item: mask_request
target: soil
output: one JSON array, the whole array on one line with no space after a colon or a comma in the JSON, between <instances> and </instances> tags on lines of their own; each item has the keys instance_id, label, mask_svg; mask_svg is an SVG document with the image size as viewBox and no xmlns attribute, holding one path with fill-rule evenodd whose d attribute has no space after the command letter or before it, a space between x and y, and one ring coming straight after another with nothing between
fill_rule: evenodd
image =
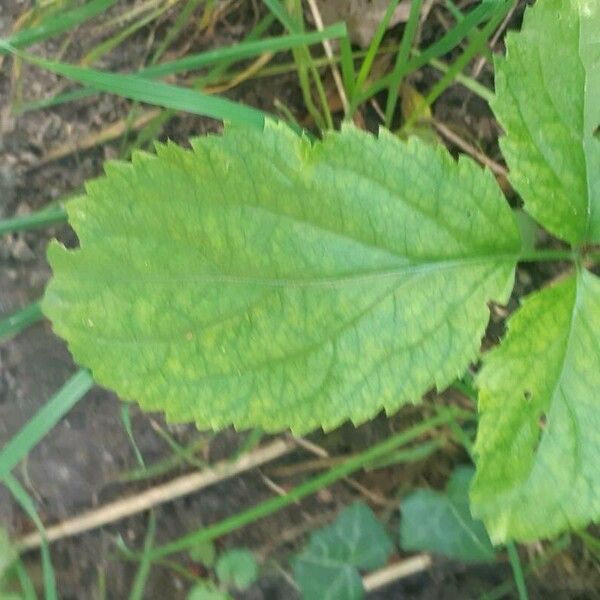
<instances>
[{"instance_id":1,"label":"soil","mask_svg":"<svg viewBox=\"0 0 600 600\"><path fill-rule=\"evenodd\" d=\"M100 95L55 108L15 116L10 109L20 90L26 98L40 98L55 92L63 85L54 75L22 65L17 79L15 62L5 57L0 72L0 218L29 213L81 189L85 180L100 175L103 161L118 155L121 140L74 152L59 160L43 161L52 149L98 131L126 116L129 104L121 99ZM143 483L122 483L119 476L137 466L135 453L123 427L121 402L109 391L95 387L14 471L34 499L43 522L51 524L190 470L186 466ZM6 442L76 370L64 343L53 334L48 321L31 327L9 342L0 343L0 446ZM315 524L333 519L339 509L358 496L355 490L342 483L218 541L219 549L241 545L257 551L262 560L261 580L238 598L286 600L299 597L280 570L290 571L288 557L300 547ZM104 580L108 599L128 598L137 566L122 559L114 544L120 536L130 548L142 547L149 515L141 514L102 529L52 544L52 558L62 599L95 599ZM263 479L275 465L294 464L307 458L299 451L282 460L157 509L157 543L164 543L209 523L214 523L274 495ZM73 235L66 226L0 237L0 319L41 296L50 274L44 248L53 236L73 244ZM482 568L438 560L432 569L369 596L374 599L472 599L511 577L506 561ZM218 435L198 432L194 427L168 427L158 415L143 414L131 406L134 437L147 465L173 455L156 428L157 423L184 446L202 435L208 441L201 458L211 462L230 455L243 444L246 435L228 431ZM453 465L468 460L458 447L406 467L355 476L366 487L392 500L417 484L442 488ZM498 129L484 103L456 85L435 104L436 117L455 126L496 160L499 156L496 145ZM532 598L595 598L594 575L581 548L556 558L549 567L531 577ZM329 435L317 434L311 437L335 455L354 452L382 438L392 428L398 428L427 410L427 400L423 409L409 408L389 421L381 418L357 429L347 426ZM249 81L230 92L230 97L274 112L273 99L279 98L301 118L305 117L295 77L285 75L276 79ZM193 42L194 50L231 44L242 38L255 19L254 2L237 3L238 7L217 23L211 35ZM103 68L130 70L143 62L151 34L161 36L165 23L155 33L145 29L101 60ZM146 599L184 599L190 582L170 569L157 566L152 569ZM159 135L185 144L191 136L219 128L215 121L178 114ZM32 530L32 525L4 487L0 487L0 525L15 537ZM75 33L64 60L75 60L96 41L99 19ZM7 36L16 20L32 3L25 1L0 0L0 36ZM520 273L519 294L553 273ZM41 587L40 555L33 551L24 557L35 581ZM496 313L490 331L490 340L501 336L504 313ZM33 52L55 57L60 41L31 48ZM305 476L272 478L287 489L299 483ZM412 82L426 89L435 75L426 70ZM201 568L183 555L181 563L196 573ZM424 27L423 37L434 36L435 20ZM392 533L398 515L384 511ZM480 80L490 85L490 69L485 67Z\"/></svg>"}]
</instances>

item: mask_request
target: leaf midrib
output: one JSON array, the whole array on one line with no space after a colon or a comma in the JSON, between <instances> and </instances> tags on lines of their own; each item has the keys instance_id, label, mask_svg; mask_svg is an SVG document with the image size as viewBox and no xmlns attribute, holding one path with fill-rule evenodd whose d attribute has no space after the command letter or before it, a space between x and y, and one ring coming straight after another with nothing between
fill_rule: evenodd
<instances>
[{"instance_id":1,"label":"leaf midrib","mask_svg":"<svg viewBox=\"0 0 600 600\"><path fill-rule=\"evenodd\" d=\"M334 287L373 281L410 275L418 275L431 272L435 273L445 270L482 265L489 262L506 263L517 263L520 258L519 252L459 257L425 259L399 268L343 275L335 277L319 277L302 279L268 278L249 277L233 275L211 275L172 277L133 277L129 274L119 278L98 278L104 272L97 272L92 276L83 278L78 276L76 282L67 277L67 282L73 285L64 287L78 289L84 284L90 284L96 287L100 284L105 285L125 284L129 287L133 284L156 284L165 285L185 283L197 283L203 285L222 283L262 287L289 288L302 288L327 286ZM53 287L61 288L55 275ZM86 268L86 273L93 273L92 269Z\"/></svg>"}]
</instances>

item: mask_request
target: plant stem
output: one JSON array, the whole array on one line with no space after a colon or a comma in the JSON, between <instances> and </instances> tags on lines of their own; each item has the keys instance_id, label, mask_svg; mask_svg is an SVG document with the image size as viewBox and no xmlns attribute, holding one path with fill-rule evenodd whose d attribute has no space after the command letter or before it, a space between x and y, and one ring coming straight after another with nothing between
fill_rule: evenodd
<instances>
[{"instance_id":1,"label":"plant stem","mask_svg":"<svg viewBox=\"0 0 600 600\"><path fill-rule=\"evenodd\" d=\"M507 544L508 554L514 578L518 593L519 600L528 600L528 594L523 571L516 546L513 542Z\"/></svg>"},{"instance_id":2,"label":"plant stem","mask_svg":"<svg viewBox=\"0 0 600 600\"><path fill-rule=\"evenodd\" d=\"M67 216L66 212L62 206L49 207L38 212L27 215L15 217L0 221L0 235L39 228L51 225L63 223L67 222Z\"/></svg>"},{"instance_id":3,"label":"plant stem","mask_svg":"<svg viewBox=\"0 0 600 600\"><path fill-rule=\"evenodd\" d=\"M5 318L0 321L0 341L6 341L19 333L31 325L42 319L43 317L39 301L30 304Z\"/></svg>"},{"instance_id":4,"label":"plant stem","mask_svg":"<svg viewBox=\"0 0 600 600\"><path fill-rule=\"evenodd\" d=\"M521 253L518 258L518 262L541 262L564 261L574 261L577 256L577 251L570 249L561 250L544 249L540 250L534 250Z\"/></svg>"},{"instance_id":5,"label":"plant stem","mask_svg":"<svg viewBox=\"0 0 600 600\"><path fill-rule=\"evenodd\" d=\"M463 410L455 409L429 419L406 431L399 433L372 447L335 468L298 486L285 495L276 497L263 502L249 509L206 528L195 531L172 542L155 549L151 555L151 559L155 560L187 549L195 545L217 538L254 522L276 512L293 503L345 477L351 473L389 453L393 450L415 439L431 429L455 419L464 414Z\"/></svg>"}]
</instances>

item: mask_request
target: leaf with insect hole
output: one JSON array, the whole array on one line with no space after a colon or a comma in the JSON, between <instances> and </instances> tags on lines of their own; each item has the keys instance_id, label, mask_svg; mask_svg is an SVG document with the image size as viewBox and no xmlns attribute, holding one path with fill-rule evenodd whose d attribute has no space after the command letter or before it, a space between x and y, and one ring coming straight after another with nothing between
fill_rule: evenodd
<instances>
[{"instance_id":1,"label":"leaf with insect hole","mask_svg":"<svg viewBox=\"0 0 600 600\"><path fill-rule=\"evenodd\" d=\"M476 447L478 469L471 494L474 513L484 520L494 541L499 542L512 538L528 540L554 536L564 529L583 527L600 516L600 470L597 465L600 454L600 403L597 396L600 385L600 279L585 270L565 280L529 296L509 321L508 334L502 344L485 356L483 368L477 380L481 415Z\"/></svg>"}]
</instances>

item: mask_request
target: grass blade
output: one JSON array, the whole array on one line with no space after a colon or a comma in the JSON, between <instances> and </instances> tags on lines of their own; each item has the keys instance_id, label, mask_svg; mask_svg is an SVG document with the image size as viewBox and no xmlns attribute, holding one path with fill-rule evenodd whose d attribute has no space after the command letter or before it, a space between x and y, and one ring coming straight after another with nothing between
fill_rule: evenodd
<instances>
[{"instance_id":1,"label":"grass blade","mask_svg":"<svg viewBox=\"0 0 600 600\"><path fill-rule=\"evenodd\" d=\"M31 214L7 219L0 221L0 236L6 234L29 230L66 222L67 218L66 211L60 206L52 206Z\"/></svg>"},{"instance_id":2,"label":"grass blade","mask_svg":"<svg viewBox=\"0 0 600 600\"><path fill-rule=\"evenodd\" d=\"M283 496L279 496L265 501L218 523L191 533L163 546L157 548L150 554L153 560L188 549L195 545L211 540L236 530L276 512L289 505L330 485L357 470L382 458L398 448L418 438L424 433L457 417L462 412L458 410L449 410L445 414L435 416L389 438L359 454L319 476L309 480L293 489Z\"/></svg>"},{"instance_id":3,"label":"grass blade","mask_svg":"<svg viewBox=\"0 0 600 600\"><path fill-rule=\"evenodd\" d=\"M360 90L366 81L371 71L373 63L381 44L382 40L390 22L393 14L400 0L390 0L384 16L380 22L362 63L356 81L356 89Z\"/></svg>"},{"instance_id":4,"label":"grass blade","mask_svg":"<svg viewBox=\"0 0 600 600\"><path fill-rule=\"evenodd\" d=\"M352 53L352 49L349 37L346 35L340 39L340 59L342 71L342 75L345 89L347 94L352 98L356 87L355 78L356 77ZM349 119L350 114L347 115Z\"/></svg>"},{"instance_id":5,"label":"grass blade","mask_svg":"<svg viewBox=\"0 0 600 600\"><path fill-rule=\"evenodd\" d=\"M39 442L84 395L93 385L93 380L90 373L86 370L80 370L68 380L62 388L27 422L17 434L10 439L0 452L0 478L4 479L10 472Z\"/></svg>"},{"instance_id":6,"label":"grass blade","mask_svg":"<svg viewBox=\"0 0 600 600\"><path fill-rule=\"evenodd\" d=\"M176 86L160 82L151 82L138 75L126 75L105 72L44 59L19 51L0 40L0 48L4 45L11 51L32 64L98 90L149 104L228 121L240 123L262 128L267 114L257 109L222 98L210 96L195 90Z\"/></svg>"},{"instance_id":7,"label":"grass blade","mask_svg":"<svg viewBox=\"0 0 600 600\"><path fill-rule=\"evenodd\" d=\"M37 596L34 585L24 565L21 560L17 560L14 568L23 596L23 600L37 600Z\"/></svg>"},{"instance_id":8,"label":"grass blade","mask_svg":"<svg viewBox=\"0 0 600 600\"><path fill-rule=\"evenodd\" d=\"M322 42L323 40L344 38L347 34L346 24L338 23L319 31L314 31L303 33L296 33L264 39L207 51L180 59L142 69L138 74L147 77L160 77L213 64L217 64L223 61L241 60L257 56L266 52L273 52L284 51L303 46Z\"/></svg>"},{"instance_id":9,"label":"grass blade","mask_svg":"<svg viewBox=\"0 0 600 600\"><path fill-rule=\"evenodd\" d=\"M508 554L514 578L518 593L519 600L528 600L528 594L523 570L516 546L512 541L507 546Z\"/></svg>"},{"instance_id":10,"label":"grass blade","mask_svg":"<svg viewBox=\"0 0 600 600\"><path fill-rule=\"evenodd\" d=\"M144 543L143 555L138 568L129 598L129 600L143 600L145 588L152 564L151 553L154 541L156 529L156 518L153 512L150 512L148 527Z\"/></svg>"},{"instance_id":11,"label":"grass blade","mask_svg":"<svg viewBox=\"0 0 600 600\"><path fill-rule=\"evenodd\" d=\"M452 65L445 74L433 87L426 97L422 108L431 106L435 101L447 88L455 80L457 76L477 53L484 47L487 41L493 32L500 23L513 4L509 1L504 1L494 8L495 12L486 25L473 36L466 49L461 55ZM422 110L415 110L402 128L403 132L407 130L422 116Z\"/></svg>"},{"instance_id":12,"label":"grass blade","mask_svg":"<svg viewBox=\"0 0 600 600\"><path fill-rule=\"evenodd\" d=\"M41 550L44 590L44 595L46 600L58 600L55 577L50 555L49 547L45 533L45 529L36 509L33 501L29 495L16 478L9 473L3 477L3 481L15 499L34 524L40 533L42 539Z\"/></svg>"},{"instance_id":13,"label":"grass blade","mask_svg":"<svg viewBox=\"0 0 600 600\"><path fill-rule=\"evenodd\" d=\"M150 62L153 64L157 63L161 56L166 52L177 37L193 17L193 14L197 7L205 1L203 0L188 0L187 2L177 16L172 26L170 27L162 41L160 41L157 47L154 51Z\"/></svg>"},{"instance_id":14,"label":"grass blade","mask_svg":"<svg viewBox=\"0 0 600 600\"><path fill-rule=\"evenodd\" d=\"M424 50L417 52L415 57L408 62L401 74L404 77L428 64L429 62L446 54L452 50L466 38L470 35L474 28L487 18L497 7L492 3L483 3L469 13L449 31L445 34L437 41ZM367 90L361 97L362 102L390 86L392 74L381 78L371 86Z\"/></svg>"},{"instance_id":15,"label":"grass blade","mask_svg":"<svg viewBox=\"0 0 600 600\"><path fill-rule=\"evenodd\" d=\"M117 0L92 0L84 5L66 12L59 14L47 19L40 25L23 30L14 34L9 39L5 40L5 47L0 43L0 55L11 51L6 47L11 46L15 48L23 48L37 42L42 41L58 34L76 27L87 20L102 13L115 4Z\"/></svg>"},{"instance_id":16,"label":"grass blade","mask_svg":"<svg viewBox=\"0 0 600 600\"><path fill-rule=\"evenodd\" d=\"M404 31L398 55L391 77L388 93L385 114L385 125L390 130L396 106L401 84L411 48L413 44L417 29L422 4L422 0L413 0L411 4L409 18Z\"/></svg>"},{"instance_id":17,"label":"grass blade","mask_svg":"<svg viewBox=\"0 0 600 600\"><path fill-rule=\"evenodd\" d=\"M294 50L294 57L297 67L298 75L305 105L319 129L333 129L333 123L325 91L318 70L315 66L314 61L307 47L303 46ZM292 33L302 33L304 24L302 18L302 12L301 5L296 1L295 8L298 18L294 18L292 14L286 10L279 0L263 0L264 3L285 28ZM323 112L323 116L314 103L312 97L308 73L312 76Z\"/></svg>"},{"instance_id":18,"label":"grass blade","mask_svg":"<svg viewBox=\"0 0 600 600\"><path fill-rule=\"evenodd\" d=\"M39 301L30 304L6 318L0 321L0 342L10 339L25 329L43 318L43 314L41 310Z\"/></svg>"},{"instance_id":19,"label":"grass blade","mask_svg":"<svg viewBox=\"0 0 600 600\"><path fill-rule=\"evenodd\" d=\"M289 31L294 31L298 29L297 25L291 16L286 10L279 0L263 0L263 2L280 23Z\"/></svg>"}]
</instances>

